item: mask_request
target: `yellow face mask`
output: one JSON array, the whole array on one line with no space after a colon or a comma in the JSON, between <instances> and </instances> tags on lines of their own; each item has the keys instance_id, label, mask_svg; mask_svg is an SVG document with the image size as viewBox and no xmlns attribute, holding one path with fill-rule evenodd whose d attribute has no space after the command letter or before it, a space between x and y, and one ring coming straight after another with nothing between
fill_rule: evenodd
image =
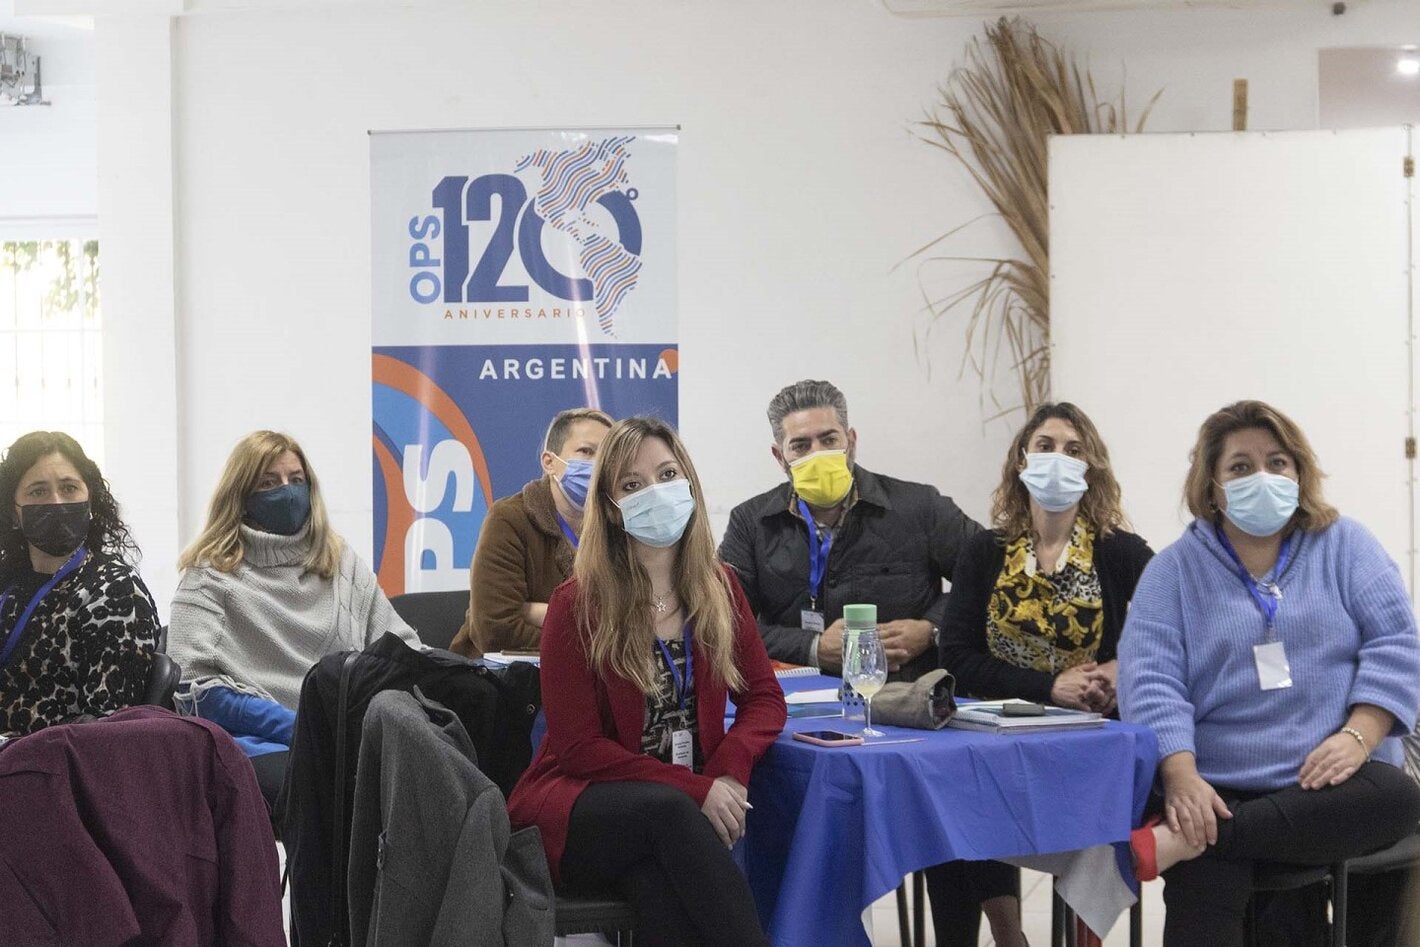
<instances>
[{"instance_id":1,"label":"yellow face mask","mask_svg":"<svg viewBox=\"0 0 1420 947\"><path fill-rule=\"evenodd\" d=\"M832 450L812 453L790 464L790 473L794 489L798 496L811 505L822 508L835 506L848 495L853 483L853 478L845 450Z\"/></svg>"}]
</instances>

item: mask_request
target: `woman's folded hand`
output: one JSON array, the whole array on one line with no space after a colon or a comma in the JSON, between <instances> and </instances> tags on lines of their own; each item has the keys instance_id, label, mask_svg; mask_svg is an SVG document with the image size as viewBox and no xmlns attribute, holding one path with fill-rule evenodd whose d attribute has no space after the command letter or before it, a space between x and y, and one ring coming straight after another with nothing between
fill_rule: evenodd
<instances>
[{"instance_id":1,"label":"woman's folded hand","mask_svg":"<svg viewBox=\"0 0 1420 947\"><path fill-rule=\"evenodd\" d=\"M1215 844L1217 840L1217 819L1233 817L1230 810L1211 785L1199 775L1191 753L1177 753L1166 758L1162 767L1165 792L1165 811L1169 827L1174 831L1182 834L1189 845L1196 847Z\"/></svg>"}]
</instances>

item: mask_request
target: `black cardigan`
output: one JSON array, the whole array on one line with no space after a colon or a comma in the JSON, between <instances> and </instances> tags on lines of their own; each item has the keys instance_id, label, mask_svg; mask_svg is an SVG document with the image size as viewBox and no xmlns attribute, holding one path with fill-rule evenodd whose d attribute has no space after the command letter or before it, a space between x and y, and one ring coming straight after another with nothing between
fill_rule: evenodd
<instances>
[{"instance_id":1,"label":"black cardigan","mask_svg":"<svg viewBox=\"0 0 1420 947\"><path fill-rule=\"evenodd\" d=\"M954 676L958 693L986 699L1020 698L1049 704L1054 676L1048 672L1019 667L992 655L987 644L988 606L1006 556L999 530L990 530L974 536L958 558L940 639L941 664ZM1105 538L1097 537L1094 544L1094 565L1101 583L1103 606L1103 634L1096 660L1101 663L1115 659L1118 641L1137 580L1153 553L1145 541L1135 534L1116 530Z\"/></svg>"}]
</instances>

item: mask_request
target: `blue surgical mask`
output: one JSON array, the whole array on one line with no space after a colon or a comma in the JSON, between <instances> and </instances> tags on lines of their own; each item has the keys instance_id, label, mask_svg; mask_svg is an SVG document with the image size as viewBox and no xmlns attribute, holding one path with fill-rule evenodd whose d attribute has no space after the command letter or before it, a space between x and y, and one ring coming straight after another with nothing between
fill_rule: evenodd
<instances>
[{"instance_id":1,"label":"blue surgical mask","mask_svg":"<svg viewBox=\"0 0 1420 947\"><path fill-rule=\"evenodd\" d=\"M279 487L251 494L245 501L245 513L262 531L282 535L294 535L305 525L310 513L310 501L309 488L306 483L288 483Z\"/></svg>"},{"instance_id":2,"label":"blue surgical mask","mask_svg":"<svg viewBox=\"0 0 1420 947\"><path fill-rule=\"evenodd\" d=\"M1256 537L1270 536L1280 531L1290 520L1298 508L1299 482L1285 476L1260 471L1222 484L1226 501L1225 515L1239 530Z\"/></svg>"},{"instance_id":3,"label":"blue surgical mask","mask_svg":"<svg viewBox=\"0 0 1420 947\"><path fill-rule=\"evenodd\" d=\"M565 465L566 469L558 482L564 496L579 511L584 508L591 482L594 465L592 461L577 459L568 461L556 458Z\"/></svg>"},{"instance_id":4,"label":"blue surgical mask","mask_svg":"<svg viewBox=\"0 0 1420 947\"><path fill-rule=\"evenodd\" d=\"M1026 467L1017 475L1032 497L1044 509L1050 512L1062 512L1077 504L1088 488L1085 475L1089 468L1087 462L1059 453L1042 453L1025 454Z\"/></svg>"},{"instance_id":5,"label":"blue surgical mask","mask_svg":"<svg viewBox=\"0 0 1420 947\"><path fill-rule=\"evenodd\" d=\"M687 479L679 479L649 486L626 497L616 505L621 509L624 529L633 538L645 545L660 548L672 546L680 540L695 509L696 504Z\"/></svg>"}]
</instances>

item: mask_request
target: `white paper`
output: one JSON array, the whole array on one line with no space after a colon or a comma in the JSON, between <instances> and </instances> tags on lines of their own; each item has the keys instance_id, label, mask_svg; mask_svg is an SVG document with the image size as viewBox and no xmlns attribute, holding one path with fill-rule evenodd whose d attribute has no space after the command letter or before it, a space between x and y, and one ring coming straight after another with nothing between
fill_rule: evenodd
<instances>
[{"instance_id":1,"label":"white paper","mask_svg":"<svg viewBox=\"0 0 1420 947\"><path fill-rule=\"evenodd\" d=\"M693 743L691 731L682 729L672 731L672 764L689 768L693 767Z\"/></svg>"},{"instance_id":2,"label":"white paper","mask_svg":"<svg viewBox=\"0 0 1420 947\"><path fill-rule=\"evenodd\" d=\"M484 661L491 664L506 665L517 662L524 662L539 665L540 655L509 655L499 652L493 652L482 655Z\"/></svg>"},{"instance_id":3,"label":"white paper","mask_svg":"<svg viewBox=\"0 0 1420 947\"><path fill-rule=\"evenodd\" d=\"M837 688L826 688L824 689L797 691L786 695L786 704L803 704L837 702L839 698L839 692Z\"/></svg>"},{"instance_id":4,"label":"white paper","mask_svg":"<svg viewBox=\"0 0 1420 947\"><path fill-rule=\"evenodd\" d=\"M1273 641L1253 647L1260 686L1262 690L1289 688L1293 684L1290 674L1290 669L1283 642L1279 641Z\"/></svg>"}]
</instances>

